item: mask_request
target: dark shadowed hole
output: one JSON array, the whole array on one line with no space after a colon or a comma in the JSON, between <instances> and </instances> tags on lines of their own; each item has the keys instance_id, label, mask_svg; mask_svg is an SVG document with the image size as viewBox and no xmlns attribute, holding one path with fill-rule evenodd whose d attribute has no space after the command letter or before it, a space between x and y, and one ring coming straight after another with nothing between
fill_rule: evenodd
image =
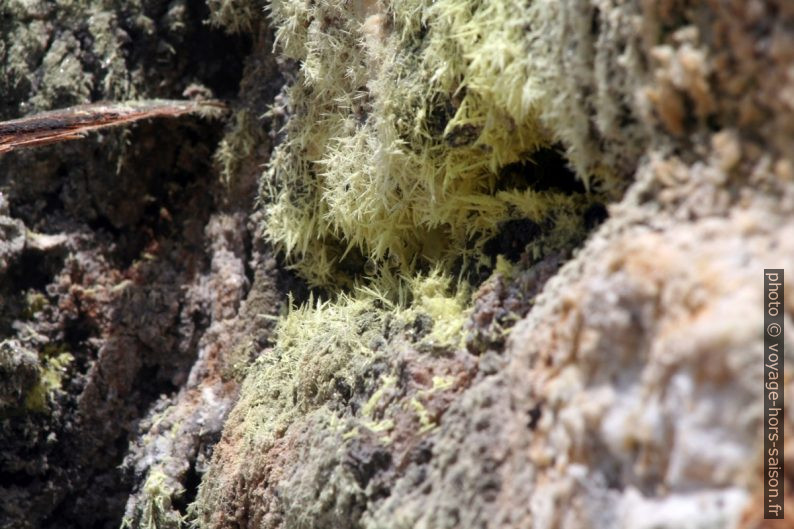
<instances>
[{"instance_id":1,"label":"dark shadowed hole","mask_svg":"<svg viewBox=\"0 0 794 529\"><path fill-rule=\"evenodd\" d=\"M487 241L484 247L484 252L490 256L502 255L511 261L517 261L529 243L541 234L541 226L534 222L528 219L517 219L502 223L500 231L497 235Z\"/></svg>"},{"instance_id":2,"label":"dark shadowed hole","mask_svg":"<svg viewBox=\"0 0 794 529\"><path fill-rule=\"evenodd\" d=\"M537 191L555 190L570 193L586 193L585 185L570 168L560 148L554 147L537 150L526 160L510 164L502 168L496 190L524 190L530 188Z\"/></svg>"},{"instance_id":3,"label":"dark shadowed hole","mask_svg":"<svg viewBox=\"0 0 794 529\"><path fill-rule=\"evenodd\" d=\"M63 265L63 256L59 251L46 254L37 250L29 250L22 253L18 261L11 266L6 279L13 285L15 291L21 292L31 289L43 292L54 276Z\"/></svg>"},{"instance_id":4,"label":"dark shadowed hole","mask_svg":"<svg viewBox=\"0 0 794 529\"><path fill-rule=\"evenodd\" d=\"M195 501L201 481L201 476L196 469L196 460L194 456L190 463L190 466L182 482L185 492L180 496L173 499L173 506L182 516L186 516L188 512L188 507Z\"/></svg>"},{"instance_id":5,"label":"dark shadowed hole","mask_svg":"<svg viewBox=\"0 0 794 529\"><path fill-rule=\"evenodd\" d=\"M243 34L230 34L218 28L214 28L205 22L209 19L210 12L208 5L204 2L193 2L187 3L192 21L192 27L196 28L196 34L186 40L190 43L186 47L191 55L191 60L198 68L197 76L213 91L215 96L222 99L235 97L238 91L243 72L243 58L247 57L251 50L252 43L250 36Z\"/></svg>"}]
</instances>

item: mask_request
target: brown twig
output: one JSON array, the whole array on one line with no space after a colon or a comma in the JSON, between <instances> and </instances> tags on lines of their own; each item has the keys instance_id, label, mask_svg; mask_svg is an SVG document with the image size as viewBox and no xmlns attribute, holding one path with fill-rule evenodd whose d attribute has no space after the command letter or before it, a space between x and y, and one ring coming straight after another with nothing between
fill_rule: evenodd
<instances>
[{"instance_id":1,"label":"brown twig","mask_svg":"<svg viewBox=\"0 0 794 529\"><path fill-rule=\"evenodd\" d=\"M82 138L90 131L122 125L144 119L160 117L175 117L185 114L199 114L213 117L227 108L223 103L216 101L152 100L143 100L120 103L98 103L78 106L41 113L10 121L0 122L0 154L20 148L36 146Z\"/></svg>"}]
</instances>

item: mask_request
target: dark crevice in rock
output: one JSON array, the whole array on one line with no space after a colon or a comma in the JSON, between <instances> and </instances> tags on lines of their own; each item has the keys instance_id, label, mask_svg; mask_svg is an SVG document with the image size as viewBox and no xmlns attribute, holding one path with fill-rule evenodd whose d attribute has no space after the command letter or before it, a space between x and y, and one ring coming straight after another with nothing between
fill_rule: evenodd
<instances>
[{"instance_id":1,"label":"dark crevice in rock","mask_svg":"<svg viewBox=\"0 0 794 529\"><path fill-rule=\"evenodd\" d=\"M585 193L586 189L583 182L570 167L564 155L560 146L556 146L537 150L524 160L503 167L500 173L497 190L513 189L518 190L532 189L536 191L542 191L555 190L570 193Z\"/></svg>"},{"instance_id":2,"label":"dark crevice in rock","mask_svg":"<svg viewBox=\"0 0 794 529\"><path fill-rule=\"evenodd\" d=\"M194 457L190 462L189 468L183 479L182 484L184 492L173 499L173 506L184 518L188 513L188 508L194 501L197 495L202 475L196 470L196 460Z\"/></svg>"}]
</instances>

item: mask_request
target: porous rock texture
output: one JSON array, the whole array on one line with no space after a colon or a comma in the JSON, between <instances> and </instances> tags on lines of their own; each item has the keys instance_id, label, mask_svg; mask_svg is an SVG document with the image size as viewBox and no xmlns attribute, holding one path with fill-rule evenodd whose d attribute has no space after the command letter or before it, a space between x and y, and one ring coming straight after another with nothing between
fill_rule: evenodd
<instances>
[{"instance_id":1,"label":"porous rock texture","mask_svg":"<svg viewBox=\"0 0 794 529\"><path fill-rule=\"evenodd\" d=\"M226 123L189 118L92 136L81 142L6 155L0 167L0 527L265 528L721 528L778 527L762 520L762 268L791 268L794 261L794 5L784 0L679 1L531 0L349 2L273 0L270 19L254 1L164 2L10 2L0 6L2 117L101 98L176 97L188 87L231 100ZM444 214L437 218L401 200L410 194L400 160L416 164L417 180ZM787 412L786 509L793 512L794 422ZM383 203L351 220L343 207L381 192ZM381 239L367 238L386 211L402 223ZM786 330L792 330L794 291L789 273L784 286ZM211 36L217 43L199 54L190 43ZM456 204L481 228L467 231ZM792 347L783 356L791 373ZM324 289L308 291L301 278Z\"/></svg>"},{"instance_id":2,"label":"porous rock texture","mask_svg":"<svg viewBox=\"0 0 794 529\"><path fill-rule=\"evenodd\" d=\"M247 346L266 342L268 323L245 330L237 315L253 312L252 320L277 311L283 295L276 293L277 272L271 253L252 237L250 217L256 180L252 172L228 185L221 184L212 156L225 132L223 122L190 118L176 121L149 122L92 136L89 140L14 153L0 159L0 489L0 528L120 527L127 502L135 511L134 491L169 458L175 460L162 473L185 482L217 435L236 390L230 351L239 345L241 362ZM260 35L233 36L205 23L212 13L202 2L10 1L0 4L0 115L4 120L39 111L95 101L182 97L197 92L205 97L234 98L245 76L267 79L231 105L234 113L262 112L282 84L272 62L246 63L244 57L256 46L270 48ZM236 160L240 166L258 166L267 157L269 136L265 133L261 142ZM154 446L143 443L176 421L182 426L166 432L180 437L170 445L166 434Z\"/></svg>"}]
</instances>

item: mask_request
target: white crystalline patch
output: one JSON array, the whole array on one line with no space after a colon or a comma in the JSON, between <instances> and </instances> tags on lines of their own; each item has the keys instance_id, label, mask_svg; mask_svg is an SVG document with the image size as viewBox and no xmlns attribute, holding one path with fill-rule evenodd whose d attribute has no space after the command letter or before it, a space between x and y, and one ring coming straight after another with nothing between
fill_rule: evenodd
<instances>
[{"instance_id":1,"label":"white crystalline patch","mask_svg":"<svg viewBox=\"0 0 794 529\"><path fill-rule=\"evenodd\" d=\"M672 495L660 498L649 498L642 496L640 492L633 488L626 491L621 500L618 509L620 523L618 527L622 529L730 529L738 526L739 520L748 500L748 494L743 490L736 488L682 495Z\"/></svg>"}]
</instances>

